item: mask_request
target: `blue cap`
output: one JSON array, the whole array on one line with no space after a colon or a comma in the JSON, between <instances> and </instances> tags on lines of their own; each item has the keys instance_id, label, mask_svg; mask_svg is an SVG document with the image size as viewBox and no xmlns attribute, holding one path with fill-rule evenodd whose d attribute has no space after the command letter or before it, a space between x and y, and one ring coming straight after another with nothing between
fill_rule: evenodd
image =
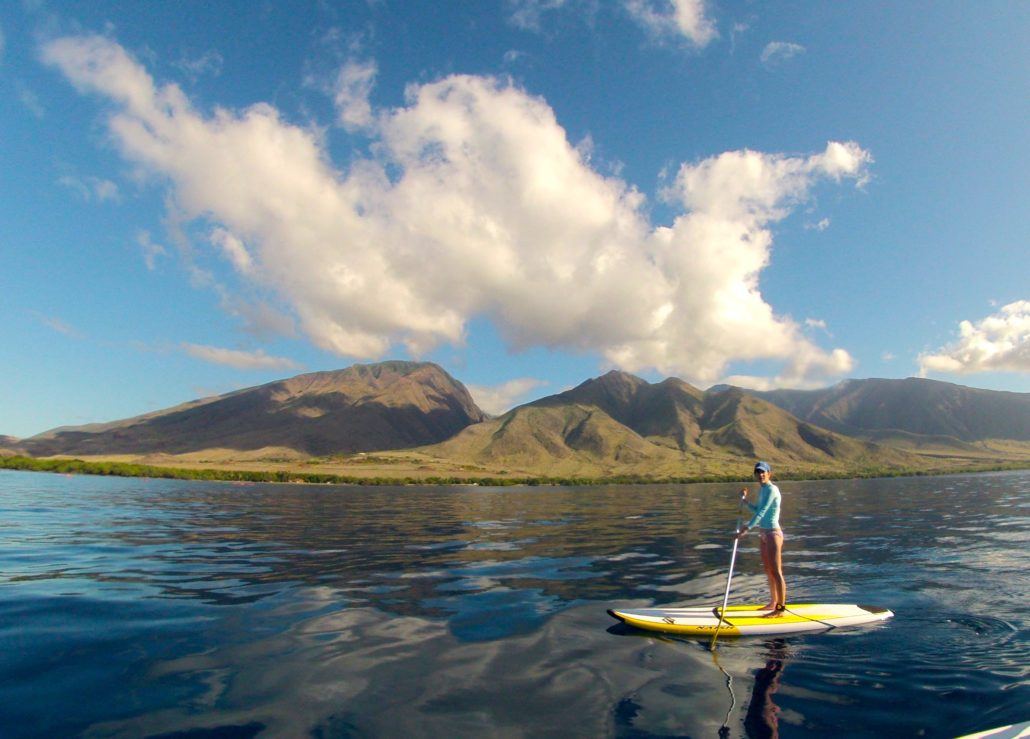
<instances>
[{"instance_id":1,"label":"blue cap","mask_svg":"<svg viewBox=\"0 0 1030 739\"><path fill-rule=\"evenodd\" d=\"M755 472L762 471L769 473L771 473L771 468L767 462L763 461L759 461L755 466L754 470Z\"/></svg>"}]
</instances>

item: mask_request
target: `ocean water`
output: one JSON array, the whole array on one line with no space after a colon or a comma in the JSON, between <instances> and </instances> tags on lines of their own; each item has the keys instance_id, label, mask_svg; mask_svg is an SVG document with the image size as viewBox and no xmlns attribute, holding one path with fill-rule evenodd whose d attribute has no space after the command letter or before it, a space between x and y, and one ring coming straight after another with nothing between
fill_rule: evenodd
<instances>
[{"instance_id":1,"label":"ocean water","mask_svg":"<svg viewBox=\"0 0 1030 739\"><path fill-rule=\"evenodd\" d=\"M792 600L849 602L890 607L897 617L877 625L790 637L723 639L714 653L704 641L647 634L618 625L604 612L611 606L716 605L725 587L737 485L492 488L245 485L0 472L0 737L310 737L395 736L774 737L945 737L1030 719L1030 624L1025 613L1030 589L1030 472L881 480L784 483L785 570ZM747 538L739 553L731 602L756 602L766 597L755 537Z\"/></svg>"}]
</instances>

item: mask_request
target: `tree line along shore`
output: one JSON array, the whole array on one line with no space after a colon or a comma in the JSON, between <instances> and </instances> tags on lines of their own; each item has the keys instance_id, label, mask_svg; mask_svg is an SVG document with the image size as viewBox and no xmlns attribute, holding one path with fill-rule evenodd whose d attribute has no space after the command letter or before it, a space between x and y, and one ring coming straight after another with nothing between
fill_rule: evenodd
<instances>
[{"instance_id":1,"label":"tree line along shore","mask_svg":"<svg viewBox=\"0 0 1030 739\"><path fill-rule=\"evenodd\" d=\"M751 478L733 474L712 474L653 477L637 475L621 475L590 477L568 476L448 476L432 475L364 476L290 470L257 470L169 467L112 461L90 461L74 458L37 458L14 455L0 457L0 469L66 474L247 483L273 483L390 486L418 485L537 486L541 485L570 486L649 484L674 484L737 482ZM869 468L845 471L807 471L799 473L786 470L776 475L778 480L805 480L921 476L1030 469L1030 464L1015 463L972 465L963 468L925 469Z\"/></svg>"}]
</instances>

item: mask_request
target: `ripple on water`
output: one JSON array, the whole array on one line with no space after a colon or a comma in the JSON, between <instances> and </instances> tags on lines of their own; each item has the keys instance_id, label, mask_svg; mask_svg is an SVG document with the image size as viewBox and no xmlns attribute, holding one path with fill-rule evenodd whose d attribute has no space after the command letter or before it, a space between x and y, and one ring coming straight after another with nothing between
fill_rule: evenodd
<instances>
[{"instance_id":1,"label":"ripple on water","mask_svg":"<svg viewBox=\"0 0 1030 739\"><path fill-rule=\"evenodd\" d=\"M705 644L612 632L604 609L612 605L713 604L723 597L730 548L724 535L736 505L713 502L712 490L735 494L735 486L482 491L461 488L403 489L249 487L246 491L204 484L0 476L0 499L10 514L0 547L0 572L10 579L0 590L0 726L34 726L38 735L162 734L260 726L270 735L496 734L539 735L555 727L572 727L584 735L715 735L728 711L730 691ZM731 736L760 733L756 717L765 707L780 717L783 736L949 736L1020 719L1030 701L1030 640L1024 615L1027 587L1026 521L1016 507L1030 490L1030 473L994 477L785 484L791 590L817 601L874 603L893 607L897 618L883 624L777 640L730 640L718 650L736 691ZM732 599L751 602L767 592L754 537L740 545ZM3 487L13 479L42 480L45 490ZM940 526L946 514L962 527ZM933 485L954 489L931 495Z\"/></svg>"},{"instance_id":2,"label":"ripple on water","mask_svg":"<svg viewBox=\"0 0 1030 739\"><path fill-rule=\"evenodd\" d=\"M652 559L658 557L659 555L649 552L640 552L632 551L614 555L610 555L606 559L612 562L618 562L636 559Z\"/></svg>"}]
</instances>

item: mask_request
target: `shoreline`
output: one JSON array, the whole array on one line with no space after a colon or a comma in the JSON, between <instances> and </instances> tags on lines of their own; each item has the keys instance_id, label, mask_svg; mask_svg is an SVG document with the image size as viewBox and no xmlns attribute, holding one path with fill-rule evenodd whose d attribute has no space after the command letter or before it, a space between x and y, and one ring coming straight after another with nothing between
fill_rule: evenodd
<instances>
[{"instance_id":1,"label":"shoreline","mask_svg":"<svg viewBox=\"0 0 1030 739\"><path fill-rule=\"evenodd\" d=\"M16 455L0 457L0 469L66 474L242 483L266 483L320 485L386 486L474 486L497 487L528 486L573 486L687 484L749 482L751 477L731 474L713 474L655 477L636 475L616 475L596 477L578 476L514 476L500 477L488 475L468 476L425 475L367 476L288 470L260 470L170 467L114 461L87 461L76 458L38 458ZM1023 462L976 465L961 468L909 469L874 468L794 474L787 472L776 476L782 481L832 480L935 476L1023 470L1030 469L1030 463Z\"/></svg>"}]
</instances>

